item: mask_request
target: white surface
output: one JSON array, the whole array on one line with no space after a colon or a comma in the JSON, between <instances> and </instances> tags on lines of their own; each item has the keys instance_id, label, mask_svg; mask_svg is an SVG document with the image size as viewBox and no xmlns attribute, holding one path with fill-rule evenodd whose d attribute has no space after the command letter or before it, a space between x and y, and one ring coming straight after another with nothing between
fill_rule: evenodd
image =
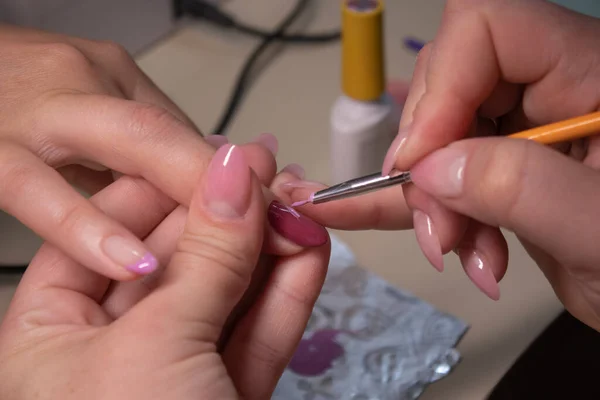
<instances>
[{"instance_id":1,"label":"white surface","mask_svg":"<svg viewBox=\"0 0 600 400\"><path fill-rule=\"evenodd\" d=\"M562 309L547 282L513 237L509 238L511 254L509 271L501 284L502 299L498 302L489 301L468 281L454 255L445 257L446 271L439 275L425 260L418 248L412 232L368 232L339 232L340 237L349 244L363 266L374 271L392 283L465 320L471 327L459 347L465 359L452 374L426 391L422 399L483 399L508 368L527 346ZM279 56L257 79L230 131L231 140L244 143L262 132L272 132L280 138L279 165L295 162L305 165L308 179L327 180L329 172L328 149L329 113L333 102L339 95L339 45L334 44L322 46L288 46ZM219 28L198 24L182 30L138 58L142 67L191 117L207 133L216 123L240 67L256 44L255 40L231 32L223 33ZM386 28L387 70L391 78L410 78L415 57L402 48L402 37L409 35L429 40L433 37L440 19L443 5L443 0L414 1L395 0L387 2ZM249 23L265 27L275 26L293 5L293 0L243 0L226 2L229 9ZM311 18L305 25L307 31L321 31L339 26L339 9L337 1L315 1ZM12 292L12 283L0 287L0 295L7 299ZM0 301L0 311L6 304Z\"/></svg>"}]
</instances>

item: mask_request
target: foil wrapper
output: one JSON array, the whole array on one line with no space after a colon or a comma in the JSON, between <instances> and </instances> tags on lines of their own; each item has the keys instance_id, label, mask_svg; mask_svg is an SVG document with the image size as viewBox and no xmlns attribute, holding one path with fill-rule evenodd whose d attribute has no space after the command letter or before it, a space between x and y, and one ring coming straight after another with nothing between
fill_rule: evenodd
<instances>
[{"instance_id":1,"label":"foil wrapper","mask_svg":"<svg viewBox=\"0 0 600 400\"><path fill-rule=\"evenodd\" d=\"M337 238L332 235L332 253L327 278L299 347L279 382L272 398L276 400L325 400L338 399L361 400L416 400L428 385L448 375L461 359L455 347L468 328L464 322L455 317L439 311L427 303L392 286L377 276L359 267L355 257L348 247Z\"/></svg>"}]
</instances>

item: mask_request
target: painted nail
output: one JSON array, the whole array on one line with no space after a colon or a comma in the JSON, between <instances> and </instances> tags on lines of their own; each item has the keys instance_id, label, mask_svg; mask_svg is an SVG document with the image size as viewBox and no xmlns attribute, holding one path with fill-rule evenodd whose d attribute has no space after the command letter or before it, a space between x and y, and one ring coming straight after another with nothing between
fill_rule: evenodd
<instances>
[{"instance_id":1,"label":"painted nail","mask_svg":"<svg viewBox=\"0 0 600 400\"><path fill-rule=\"evenodd\" d=\"M493 300L499 300L500 296L499 286L495 278L491 269L477 251L469 249L457 249L457 254L458 254L464 269L467 275L476 286L486 295Z\"/></svg>"},{"instance_id":2,"label":"painted nail","mask_svg":"<svg viewBox=\"0 0 600 400\"><path fill-rule=\"evenodd\" d=\"M451 147L447 147L436 151L415 165L411 170L411 177L414 184L423 190L435 196L446 197L458 197L462 192L464 181L464 173L467 155L464 151Z\"/></svg>"},{"instance_id":3,"label":"painted nail","mask_svg":"<svg viewBox=\"0 0 600 400\"><path fill-rule=\"evenodd\" d=\"M246 214L249 207L251 190L251 180L250 169L248 164L241 149L235 145L227 144L217 150L210 163L205 176L203 192L204 194L203 199L206 207L215 216L228 219L233 218L239 218Z\"/></svg>"},{"instance_id":4,"label":"painted nail","mask_svg":"<svg viewBox=\"0 0 600 400\"><path fill-rule=\"evenodd\" d=\"M408 129L403 127L398 133L398 134L392 143L385 157L382 168L382 175L387 175L391 172L394 167L396 161L396 157L399 151L404 145L406 141L407 137Z\"/></svg>"},{"instance_id":5,"label":"painted nail","mask_svg":"<svg viewBox=\"0 0 600 400\"><path fill-rule=\"evenodd\" d=\"M303 180L305 176L305 171L303 167L298 164L293 164L288 165L282 169L282 172L286 172L294 176L300 180Z\"/></svg>"},{"instance_id":6,"label":"painted nail","mask_svg":"<svg viewBox=\"0 0 600 400\"><path fill-rule=\"evenodd\" d=\"M440 243L437 231L430 217L426 214L419 210L413 210L413 224L417 241L427 259L439 272L443 272L444 266L443 257Z\"/></svg>"},{"instance_id":7,"label":"painted nail","mask_svg":"<svg viewBox=\"0 0 600 400\"><path fill-rule=\"evenodd\" d=\"M205 137L204 138L205 142L217 149L229 143L228 138L222 135L210 135Z\"/></svg>"},{"instance_id":8,"label":"painted nail","mask_svg":"<svg viewBox=\"0 0 600 400\"><path fill-rule=\"evenodd\" d=\"M278 201L273 201L270 205L268 211L268 219L270 224L278 234L302 247L314 247L324 245L328 240L328 234L325 228L308 218L300 214L295 210Z\"/></svg>"},{"instance_id":9,"label":"painted nail","mask_svg":"<svg viewBox=\"0 0 600 400\"><path fill-rule=\"evenodd\" d=\"M110 236L102 241L102 249L106 256L110 258L114 262L122 266L127 270L136 274L143 275L150 274L158 268L158 261L141 243L135 240L119 236Z\"/></svg>"},{"instance_id":10,"label":"painted nail","mask_svg":"<svg viewBox=\"0 0 600 400\"><path fill-rule=\"evenodd\" d=\"M279 147L277 138L273 135L269 133L264 133L260 135L255 139L255 142L261 144L269 150L275 156L277 155L278 151L278 147Z\"/></svg>"}]
</instances>

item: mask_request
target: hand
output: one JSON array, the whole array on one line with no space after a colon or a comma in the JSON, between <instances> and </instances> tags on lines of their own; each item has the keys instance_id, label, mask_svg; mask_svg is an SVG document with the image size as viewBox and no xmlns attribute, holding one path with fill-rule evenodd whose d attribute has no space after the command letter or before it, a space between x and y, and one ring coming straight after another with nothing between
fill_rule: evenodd
<instances>
[{"instance_id":1,"label":"hand","mask_svg":"<svg viewBox=\"0 0 600 400\"><path fill-rule=\"evenodd\" d=\"M174 212L152 231L160 219L162 205L156 199L162 195L143 179L125 176L93 196L91 202L142 238L155 254L170 261L164 271L133 282L114 282L78 264L50 244L44 245L24 276L0 330L0 375L11 378L0 381L0 398L8 400L28 398L49 399L231 399L236 398L261 399L269 397L301 337L325 277L329 251L328 245L305 250L293 256L271 259L268 279L259 281L261 289L257 297L252 298L247 313L237 313L243 295L256 283L257 265L264 236L264 201L259 180L253 175L239 147L223 146L217 152L195 191L183 233L172 256L186 214ZM152 289L142 296L138 290L143 283ZM130 194L149 194L138 197Z\"/></svg>"},{"instance_id":2,"label":"hand","mask_svg":"<svg viewBox=\"0 0 600 400\"><path fill-rule=\"evenodd\" d=\"M574 13L547 2L535 0L528 1L496 0L491 1L449 0L447 5L442 24L434 41L426 46L419 55L400 125L400 132L386 158L383 170L387 173L392 167L401 170L411 169L418 160L459 139L475 136L504 135L597 110L600 106L600 73L598 69L600 24L597 20ZM404 199L412 211L417 238L426 256L437 269L443 270L442 255L454 250L458 252L467 274L480 289L493 299L499 298L498 284L506 270L508 259L507 245L496 224L482 224L448 209L445 202L422 190L417 180L415 184L404 187ZM381 203L393 194L393 189L351 200L369 211L361 214L345 213L344 224L357 228L394 220L389 214L390 207ZM579 141L561 149L592 167L598 167L596 138L587 143ZM481 192L500 195L497 189L513 179L512 173L523 174L509 165L513 157L507 159L504 171L493 169L497 176L489 175L491 189L480 183ZM291 192L292 201L307 195L307 188ZM568 208L556 208L557 216L569 217ZM322 206L309 207L302 211L311 216ZM345 209L345 200L329 206ZM554 197L544 201L558 202ZM406 214L398 213L396 219ZM535 206L530 212L537 212Z\"/></svg>"},{"instance_id":3,"label":"hand","mask_svg":"<svg viewBox=\"0 0 600 400\"><path fill-rule=\"evenodd\" d=\"M120 174L142 177L165 194L160 213L167 214L180 204L188 207L193 188L214 153L213 144L222 144L224 138L212 137L206 143L192 123L179 108L160 91L121 47L112 43L98 42L5 26L0 26L0 195L0 208L13 215L38 234L87 267L113 279L128 280L156 269L156 259L136 236L117 221L105 215L71 187L69 182L93 194L113 181L112 170ZM267 185L265 178L275 172L275 159L268 149L277 150L272 137L263 135L260 139L266 146L255 143L243 147L249 163L261 180ZM288 254L301 251L301 247L286 240L270 230L265 251Z\"/></svg>"}]
</instances>

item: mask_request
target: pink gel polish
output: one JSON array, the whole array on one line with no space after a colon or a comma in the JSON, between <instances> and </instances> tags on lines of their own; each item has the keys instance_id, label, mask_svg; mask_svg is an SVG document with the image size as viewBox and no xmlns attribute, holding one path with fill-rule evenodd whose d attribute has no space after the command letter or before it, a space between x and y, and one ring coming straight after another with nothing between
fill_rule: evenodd
<instances>
[{"instance_id":1,"label":"pink gel polish","mask_svg":"<svg viewBox=\"0 0 600 400\"><path fill-rule=\"evenodd\" d=\"M300 214L294 209L283 204L278 201L273 201L270 205L268 211L268 219L270 224L277 233L289 240L303 247L316 247L325 244L328 240L328 234L325 228L308 218Z\"/></svg>"}]
</instances>

